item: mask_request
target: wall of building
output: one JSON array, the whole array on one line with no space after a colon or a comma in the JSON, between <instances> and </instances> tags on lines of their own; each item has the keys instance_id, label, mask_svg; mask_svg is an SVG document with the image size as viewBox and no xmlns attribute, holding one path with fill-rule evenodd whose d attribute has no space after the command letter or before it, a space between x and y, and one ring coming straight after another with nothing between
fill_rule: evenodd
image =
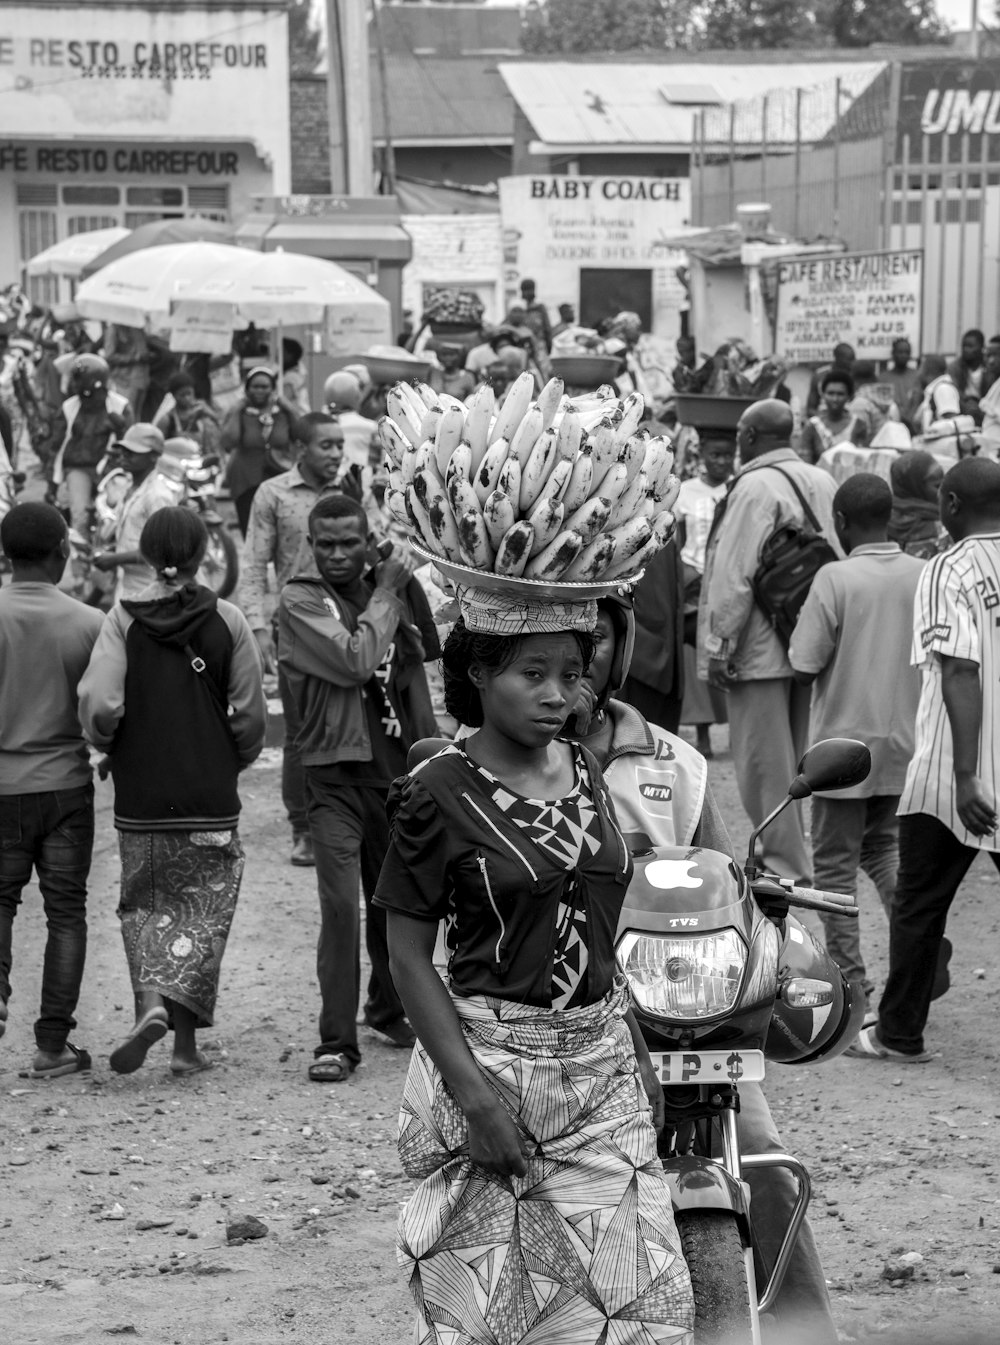
<instances>
[{"instance_id":1,"label":"wall of building","mask_svg":"<svg viewBox=\"0 0 1000 1345\"><path fill-rule=\"evenodd\" d=\"M403 270L403 305L419 318L423 305L424 285L446 285L475 290L484 302L486 322L498 321L503 313L503 293L500 215L403 216L403 225L413 240L414 258Z\"/></svg>"},{"instance_id":2,"label":"wall of building","mask_svg":"<svg viewBox=\"0 0 1000 1345\"><path fill-rule=\"evenodd\" d=\"M290 84L292 190L304 194L327 194L330 189L329 156L329 131L327 117L327 84L325 75L295 75ZM509 146L472 143L455 145L443 144L418 146L399 145L395 147L397 175L435 183L451 182L478 186L488 185L511 172L511 150ZM401 120L396 127L397 134L405 141L407 126ZM499 126L496 133L501 134L508 128Z\"/></svg>"},{"instance_id":3,"label":"wall of building","mask_svg":"<svg viewBox=\"0 0 1000 1345\"><path fill-rule=\"evenodd\" d=\"M133 226L158 217L200 213L229 219L247 210L250 196L290 190L287 16L283 7L187 4L173 8L13 3L0 7L0 129L0 282L11 282L31 255L74 232L115 224Z\"/></svg>"}]
</instances>

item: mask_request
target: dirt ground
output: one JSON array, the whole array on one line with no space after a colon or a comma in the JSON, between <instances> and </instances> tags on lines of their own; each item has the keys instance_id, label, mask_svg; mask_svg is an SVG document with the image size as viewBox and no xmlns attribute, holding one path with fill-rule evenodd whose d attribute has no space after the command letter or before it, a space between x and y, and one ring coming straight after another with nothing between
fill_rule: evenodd
<instances>
[{"instance_id":1,"label":"dirt ground","mask_svg":"<svg viewBox=\"0 0 1000 1345\"><path fill-rule=\"evenodd\" d=\"M394 1148L395 1118L407 1057L362 1028L363 1067L343 1086L307 1082L317 1006L313 959L318 916L312 871L291 869L279 797L279 753L271 748L243 781L246 878L224 966L216 1029L203 1033L214 1071L182 1082L170 1077L166 1045L155 1046L142 1072L123 1078L109 1072L107 1054L131 1023L131 996L115 913L118 866L108 787L99 788L99 837L90 890L90 948L75 1040L94 1055L93 1074L35 1083L18 1076L30 1060L44 931L37 891L29 890L15 929L14 995L8 1032L0 1047L0 1343L88 1345L121 1336L167 1345L306 1343L405 1345L412 1333L411 1303L395 1264L393 1244L397 1208L408 1192ZM929 1032L934 1063L910 1068L842 1059L813 1069L772 1068L766 1088L787 1147L807 1160L816 1185L812 1215L844 1340L996 1340L1000 1313L1000 1197L997 1119L998 904L993 866L980 859L962 892L951 926L953 990L934 1006ZM864 926L870 968L884 971L887 927L873 893L865 889ZM722 751L712 765L713 780L737 839L746 836L728 756ZM913 1251L923 1256L912 1280L895 1288L880 1277L890 1254ZM226 1219L248 1213L265 1221L266 1238L227 1246Z\"/></svg>"}]
</instances>

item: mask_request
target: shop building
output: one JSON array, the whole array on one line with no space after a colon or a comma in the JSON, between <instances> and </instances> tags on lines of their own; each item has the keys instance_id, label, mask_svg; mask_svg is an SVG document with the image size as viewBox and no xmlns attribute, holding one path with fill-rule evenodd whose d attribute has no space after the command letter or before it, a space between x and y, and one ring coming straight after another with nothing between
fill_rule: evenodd
<instances>
[{"instance_id":1,"label":"shop building","mask_svg":"<svg viewBox=\"0 0 1000 1345\"><path fill-rule=\"evenodd\" d=\"M118 225L134 227L156 219L199 215L236 222L251 209L252 197L286 192L291 188L287 18L283 1L160 0L139 5L108 0L70 4L47 0L0 6L0 284L18 280L29 257L73 233ZM32 280L34 297L45 303L59 298L54 279Z\"/></svg>"}]
</instances>

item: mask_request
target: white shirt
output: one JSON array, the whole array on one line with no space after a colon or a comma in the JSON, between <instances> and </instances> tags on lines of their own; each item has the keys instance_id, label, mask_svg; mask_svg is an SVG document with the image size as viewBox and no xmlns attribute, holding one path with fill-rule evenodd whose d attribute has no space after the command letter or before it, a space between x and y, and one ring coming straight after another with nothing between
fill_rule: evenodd
<instances>
[{"instance_id":1,"label":"white shirt","mask_svg":"<svg viewBox=\"0 0 1000 1345\"><path fill-rule=\"evenodd\" d=\"M938 377L927 386L921 406L918 413L918 420L922 431L926 432L935 421L946 416L958 415L961 411L960 395L956 386L949 375L945 374Z\"/></svg>"},{"instance_id":2,"label":"white shirt","mask_svg":"<svg viewBox=\"0 0 1000 1345\"><path fill-rule=\"evenodd\" d=\"M1000 379L997 379L980 399L979 405L983 415L982 432L983 448L986 453L994 458L1000 456Z\"/></svg>"},{"instance_id":3,"label":"white shirt","mask_svg":"<svg viewBox=\"0 0 1000 1345\"><path fill-rule=\"evenodd\" d=\"M911 663L922 668L923 676L916 726L916 748L907 773L898 814L928 814L941 820L964 846L991 851L1000 851L1000 833L978 837L967 831L956 810L952 732L943 697L941 655L972 661L979 665L982 696L978 774L987 796L997 798L1000 713L1000 533L969 537L929 562L921 575L914 603L914 636Z\"/></svg>"},{"instance_id":4,"label":"white shirt","mask_svg":"<svg viewBox=\"0 0 1000 1345\"><path fill-rule=\"evenodd\" d=\"M183 492L182 488L154 469L138 486L134 486L124 498L119 508L116 526L116 550L123 553L137 552L143 527L153 513L164 507L177 505ZM137 598L155 578L155 572L144 560L119 567L115 596L117 600Z\"/></svg>"},{"instance_id":5,"label":"white shirt","mask_svg":"<svg viewBox=\"0 0 1000 1345\"><path fill-rule=\"evenodd\" d=\"M682 482L674 507L675 516L685 522L685 540L681 555L681 560L702 575L704 571L707 544L718 501L725 497L727 487L726 482L713 487L699 476Z\"/></svg>"}]
</instances>

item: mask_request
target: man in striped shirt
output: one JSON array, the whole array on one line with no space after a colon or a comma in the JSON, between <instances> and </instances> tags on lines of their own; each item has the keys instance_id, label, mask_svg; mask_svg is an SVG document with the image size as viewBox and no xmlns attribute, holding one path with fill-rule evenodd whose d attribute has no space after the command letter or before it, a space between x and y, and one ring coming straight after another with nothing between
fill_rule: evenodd
<instances>
[{"instance_id":1,"label":"man in striped shirt","mask_svg":"<svg viewBox=\"0 0 1000 1345\"><path fill-rule=\"evenodd\" d=\"M1000 871L997 800L1000 717L1000 465L980 457L960 460L945 476L940 487L941 519L956 544L925 567L915 596L913 663L922 666L923 678L916 727L916 744L900 803L900 869L890 920L890 969L877 1024L864 1028L850 1054L912 1062L927 1061L923 1037L948 910L978 851L986 851Z\"/></svg>"}]
</instances>

